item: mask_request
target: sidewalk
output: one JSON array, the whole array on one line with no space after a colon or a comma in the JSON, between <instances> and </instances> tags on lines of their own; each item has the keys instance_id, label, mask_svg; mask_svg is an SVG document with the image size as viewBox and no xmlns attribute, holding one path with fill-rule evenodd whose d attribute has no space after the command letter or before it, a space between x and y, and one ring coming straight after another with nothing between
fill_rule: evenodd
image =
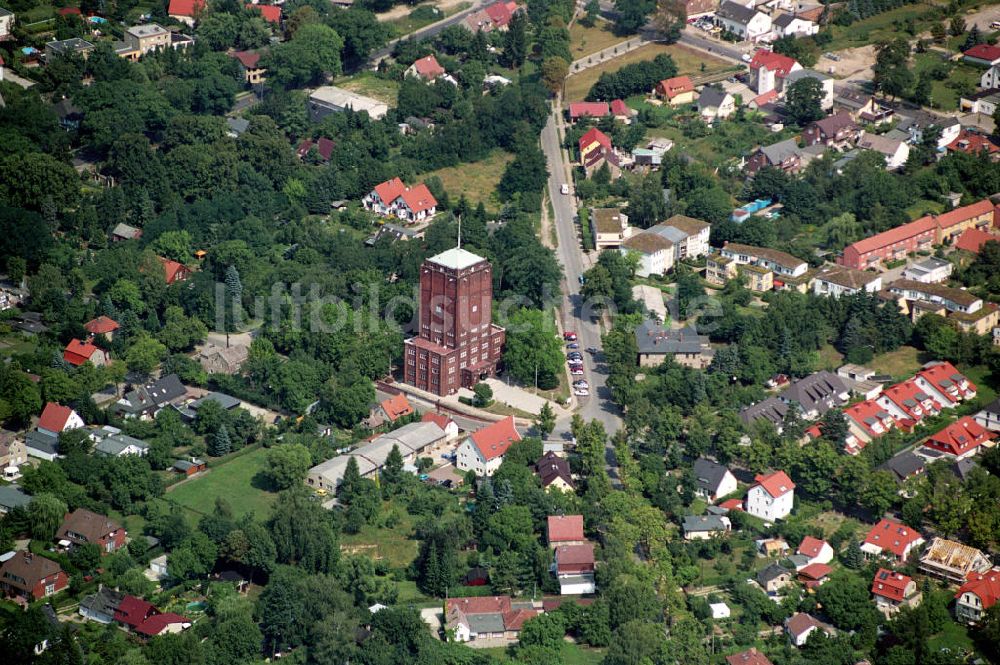
<instances>
[{"instance_id":1,"label":"sidewalk","mask_svg":"<svg viewBox=\"0 0 1000 665\"><path fill-rule=\"evenodd\" d=\"M606 48L598 52L583 57L571 63L569 70L569 76L579 73L585 70L626 54L652 42L641 36L637 36Z\"/></svg>"}]
</instances>

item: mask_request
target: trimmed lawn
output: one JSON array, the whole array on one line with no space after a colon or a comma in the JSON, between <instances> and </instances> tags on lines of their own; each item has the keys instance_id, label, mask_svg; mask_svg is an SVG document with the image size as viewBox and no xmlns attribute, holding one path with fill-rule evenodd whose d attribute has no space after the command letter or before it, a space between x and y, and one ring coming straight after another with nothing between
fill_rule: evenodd
<instances>
[{"instance_id":1,"label":"trimmed lawn","mask_svg":"<svg viewBox=\"0 0 1000 665\"><path fill-rule=\"evenodd\" d=\"M976 91L983 69L969 64L952 62L943 60L939 52L928 52L914 56L914 71L918 78L924 71L939 68L949 73L944 80L932 80L931 107L947 110L957 110L961 90Z\"/></svg>"},{"instance_id":2,"label":"trimmed lawn","mask_svg":"<svg viewBox=\"0 0 1000 665\"><path fill-rule=\"evenodd\" d=\"M997 395L996 387L989 368L983 365L968 366L966 365L960 365L956 368L961 372L973 383L977 386L977 396L976 401L983 405L989 404L996 399Z\"/></svg>"},{"instance_id":3,"label":"trimmed lawn","mask_svg":"<svg viewBox=\"0 0 1000 665\"><path fill-rule=\"evenodd\" d=\"M949 649L952 654L965 652L966 653L975 653L975 648L972 639L970 638L966 627L953 621L947 621L942 631L929 639L927 644L932 652L945 649Z\"/></svg>"},{"instance_id":4,"label":"trimmed lawn","mask_svg":"<svg viewBox=\"0 0 1000 665\"><path fill-rule=\"evenodd\" d=\"M679 74L693 75L723 71L734 67L727 62L677 44L668 45L654 43L639 48L620 57L611 59L567 78L565 86L565 98L566 102L583 100L600 75L605 72L614 72L629 64L653 59L661 53L670 54L677 66Z\"/></svg>"},{"instance_id":5,"label":"trimmed lawn","mask_svg":"<svg viewBox=\"0 0 1000 665\"><path fill-rule=\"evenodd\" d=\"M396 106L399 86L398 82L377 77L373 73L365 71L354 76L335 81L336 85L345 89L374 98L391 106Z\"/></svg>"},{"instance_id":6,"label":"trimmed lawn","mask_svg":"<svg viewBox=\"0 0 1000 665\"><path fill-rule=\"evenodd\" d=\"M906 211L909 219L914 220L929 214L939 214L944 211L944 204L938 201L933 201L925 199L919 199L908 207Z\"/></svg>"},{"instance_id":7,"label":"trimmed lawn","mask_svg":"<svg viewBox=\"0 0 1000 665\"><path fill-rule=\"evenodd\" d=\"M611 30L610 24L603 20L598 20L593 27L586 27L578 21L570 28L570 50L574 59L578 59L605 49L627 40L628 37L617 36Z\"/></svg>"},{"instance_id":8,"label":"trimmed lawn","mask_svg":"<svg viewBox=\"0 0 1000 665\"><path fill-rule=\"evenodd\" d=\"M235 517L239 518L252 511L259 518L266 518L278 494L268 490L262 473L267 469L266 449L260 448L249 453L238 456L211 468L203 475L175 486L164 497L186 509L193 523L201 516L213 512L216 497L222 497L230 503Z\"/></svg>"},{"instance_id":9,"label":"trimmed lawn","mask_svg":"<svg viewBox=\"0 0 1000 665\"><path fill-rule=\"evenodd\" d=\"M431 4L426 4L415 8L407 16L386 22L393 28L396 36L403 36L471 7L472 2L462 2L442 10ZM435 9L436 13L430 13L427 9ZM419 10L424 10L419 12L418 17L413 14Z\"/></svg>"},{"instance_id":10,"label":"trimmed lawn","mask_svg":"<svg viewBox=\"0 0 1000 665\"><path fill-rule=\"evenodd\" d=\"M496 188L508 163L513 161L513 155L497 148L487 158L481 161L445 168L422 174L420 180L433 176L439 177L452 202L457 202L462 193L474 206L480 202L487 206L498 206L499 202L495 197Z\"/></svg>"},{"instance_id":11,"label":"trimmed lawn","mask_svg":"<svg viewBox=\"0 0 1000 665\"><path fill-rule=\"evenodd\" d=\"M912 346L902 346L894 351L882 354L876 356L866 365L880 374L886 374L896 378L906 379L919 370L922 364L919 358L919 351Z\"/></svg>"}]
</instances>

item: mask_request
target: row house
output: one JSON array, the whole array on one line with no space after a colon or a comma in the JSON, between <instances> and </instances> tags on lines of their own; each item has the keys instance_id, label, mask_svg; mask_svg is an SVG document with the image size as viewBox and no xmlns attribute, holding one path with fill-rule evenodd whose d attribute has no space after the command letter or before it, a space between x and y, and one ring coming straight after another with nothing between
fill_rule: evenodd
<instances>
[{"instance_id":1,"label":"row house","mask_svg":"<svg viewBox=\"0 0 1000 665\"><path fill-rule=\"evenodd\" d=\"M394 216L409 222L420 222L431 219L436 213L437 202L424 182L409 188L397 177L379 184L361 201L366 209L384 217Z\"/></svg>"},{"instance_id":2,"label":"row house","mask_svg":"<svg viewBox=\"0 0 1000 665\"><path fill-rule=\"evenodd\" d=\"M824 295L838 298L843 295L851 295L861 292L876 293L882 289L882 279L880 275L874 273L836 265L829 265L823 267L812 279L811 284L813 293L817 295Z\"/></svg>"},{"instance_id":3,"label":"row house","mask_svg":"<svg viewBox=\"0 0 1000 665\"><path fill-rule=\"evenodd\" d=\"M722 256L732 260L739 264L744 265L748 264L766 268L777 275L791 277L801 277L808 269L808 264L800 259L787 253L772 249L727 242L720 252Z\"/></svg>"},{"instance_id":4,"label":"row house","mask_svg":"<svg viewBox=\"0 0 1000 665\"><path fill-rule=\"evenodd\" d=\"M937 415L943 406L932 398L930 394L924 391L914 377L898 384L885 388L882 393L877 399L878 404L888 412L902 425L911 426L922 421L926 417Z\"/></svg>"},{"instance_id":5,"label":"row house","mask_svg":"<svg viewBox=\"0 0 1000 665\"><path fill-rule=\"evenodd\" d=\"M873 399L869 399L847 407L844 411L848 426L848 435L845 441L845 451L849 454L857 454L871 441L882 436L896 426L896 421L889 412Z\"/></svg>"}]
</instances>

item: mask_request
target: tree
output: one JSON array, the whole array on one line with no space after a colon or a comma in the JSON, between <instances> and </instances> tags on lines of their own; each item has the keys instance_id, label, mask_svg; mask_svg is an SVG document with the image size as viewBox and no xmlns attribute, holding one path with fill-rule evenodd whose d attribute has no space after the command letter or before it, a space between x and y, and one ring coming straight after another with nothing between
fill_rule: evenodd
<instances>
[{"instance_id":1,"label":"tree","mask_svg":"<svg viewBox=\"0 0 1000 665\"><path fill-rule=\"evenodd\" d=\"M403 458L397 444L394 444L387 457L381 472L382 488L385 493L390 495L396 493L404 479L403 463Z\"/></svg>"},{"instance_id":2,"label":"tree","mask_svg":"<svg viewBox=\"0 0 1000 665\"><path fill-rule=\"evenodd\" d=\"M876 50L876 61L873 67L873 81L877 90L892 98L903 95L912 86L913 74L908 65L910 46L908 41L902 38L898 38L893 40L881 43Z\"/></svg>"},{"instance_id":3,"label":"tree","mask_svg":"<svg viewBox=\"0 0 1000 665\"><path fill-rule=\"evenodd\" d=\"M152 245L153 249L160 255L173 260L181 262L187 261L191 257L192 249L191 250L192 242L189 232L185 230L167 231L156 238Z\"/></svg>"},{"instance_id":4,"label":"tree","mask_svg":"<svg viewBox=\"0 0 1000 665\"><path fill-rule=\"evenodd\" d=\"M580 19L580 23L588 27L593 27L600 16L600 5L599 0L589 0L584 7L585 14L584 17Z\"/></svg>"},{"instance_id":5,"label":"tree","mask_svg":"<svg viewBox=\"0 0 1000 665\"><path fill-rule=\"evenodd\" d=\"M542 438L548 437L554 429L556 424L556 417L550 402L546 401L540 410L537 418L535 422L535 427Z\"/></svg>"},{"instance_id":6,"label":"tree","mask_svg":"<svg viewBox=\"0 0 1000 665\"><path fill-rule=\"evenodd\" d=\"M511 18L506 32L503 37L503 59L512 69L519 69L526 59L529 42L527 32L528 20L526 12L516 12Z\"/></svg>"},{"instance_id":7,"label":"tree","mask_svg":"<svg viewBox=\"0 0 1000 665\"><path fill-rule=\"evenodd\" d=\"M849 432L847 421L842 411L835 409L831 409L822 417L820 429L823 437L835 445L839 446L843 444Z\"/></svg>"},{"instance_id":8,"label":"tree","mask_svg":"<svg viewBox=\"0 0 1000 665\"><path fill-rule=\"evenodd\" d=\"M864 507L876 518L884 514L898 500L898 488L891 472L880 470L871 474L866 485L861 490L859 502Z\"/></svg>"},{"instance_id":9,"label":"tree","mask_svg":"<svg viewBox=\"0 0 1000 665\"><path fill-rule=\"evenodd\" d=\"M47 542L52 540L59 526L61 525L68 508L64 502L52 494L36 494L27 508L27 516L31 534L33 538Z\"/></svg>"},{"instance_id":10,"label":"tree","mask_svg":"<svg viewBox=\"0 0 1000 665\"><path fill-rule=\"evenodd\" d=\"M232 442L226 425L222 425L217 431L208 437L209 441L208 451L211 456L220 457L229 454L232 450Z\"/></svg>"},{"instance_id":11,"label":"tree","mask_svg":"<svg viewBox=\"0 0 1000 665\"><path fill-rule=\"evenodd\" d=\"M375 400L375 389L371 380L355 372L351 372L341 376L332 378L325 384L320 392L320 412L328 417L339 426L349 428L355 425L369 414L369 405Z\"/></svg>"},{"instance_id":12,"label":"tree","mask_svg":"<svg viewBox=\"0 0 1000 665\"><path fill-rule=\"evenodd\" d=\"M837 627L846 630L857 630L870 623L874 623L873 615L874 609L870 603L868 584L858 576L839 575L835 576L817 590L817 600L823 607L825 612Z\"/></svg>"},{"instance_id":13,"label":"tree","mask_svg":"<svg viewBox=\"0 0 1000 665\"><path fill-rule=\"evenodd\" d=\"M274 487L280 490L286 489L302 482L305 478L312 463L312 457L308 448L298 443L288 443L270 448L267 452L268 474Z\"/></svg>"},{"instance_id":14,"label":"tree","mask_svg":"<svg viewBox=\"0 0 1000 665\"><path fill-rule=\"evenodd\" d=\"M615 22L615 32L620 35L636 34L646 22L649 15L656 7L656 0L615 0L615 7L618 12Z\"/></svg>"},{"instance_id":15,"label":"tree","mask_svg":"<svg viewBox=\"0 0 1000 665\"><path fill-rule=\"evenodd\" d=\"M960 16L953 16L950 22L949 31L952 36L960 36L966 33L966 21Z\"/></svg>"},{"instance_id":16,"label":"tree","mask_svg":"<svg viewBox=\"0 0 1000 665\"><path fill-rule=\"evenodd\" d=\"M286 87L301 87L319 80L326 75L338 76L341 72L340 53L345 43L333 28L322 24L306 24L299 28L289 41L272 46L263 64L268 70L270 79Z\"/></svg>"},{"instance_id":17,"label":"tree","mask_svg":"<svg viewBox=\"0 0 1000 665\"><path fill-rule=\"evenodd\" d=\"M239 326L242 321L242 309L243 287L239 272L235 265L231 265L226 269L225 279L226 293L230 300L232 310L231 315L234 328Z\"/></svg>"},{"instance_id":18,"label":"tree","mask_svg":"<svg viewBox=\"0 0 1000 665\"><path fill-rule=\"evenodd\" d=\"M666 204L664 200L660 174L653 172L637 180L630 189L629 202L626 211L630 223L641 228L647 228L657 223L666 215Z\"/></svg>"},{"instance_id":19,"label":"tree","mask_svg":"<svg viewBox=\"0 0 1000 665\"><path fill-rule=\"evenodd\" d=\"M556 336L556 330L549 313L535 309L520 308L511 313L506 323L507 337L504 353L504 362L513 378L526 385L535 385L543 389L550 389L558 385L559 373L563 371L563 362L562 344Z\"/></svg>"},{"instance_id":20,"label":"tree","mask_svg":"<svg viewBox=\"0 0 1000 665\"><path fill-rule=\"evenodd\" d=\"M789 114L799 126L804 126L813 121L823 118L825 114L822 105L824 93L821 82L817 79L812 77L804 77L794 82L789 88L786 94L786 108Z\"/></svg>"},{"instance_id":21,"label":"tree","mask_svg":"<svg viewBox=\"0 0 1000 665\"><path fill-rule=\"evenodd\" d=\"M569 70L569 63L561 57L557 56L552 56L544 60L541 67L542 80L548 90L553 94L557 94L561 89Z\"/></svg>"},{"instance_id":22,"label":"tree","mask_svg":"<svg viewBox=\"0 0 1000 665\"><path fill-rule=\"evenodd\" d=\"M146 333L135 338L125 355L126 364L129 370L143 374L149 374L167 354L167 347L157 340Z\"/></svg>"},{"instance_id":23,"label":"tree","mask_svg":"<svg viewBox=\"0 0 1000 665\"><path fill-rule=\"evenodd\" d=\"M474 399L474 403L476 406L485 407L490 405L493 400L493 392L489 385L484 382L479 382L473 387Z\"/></svg>"}]
</instances>

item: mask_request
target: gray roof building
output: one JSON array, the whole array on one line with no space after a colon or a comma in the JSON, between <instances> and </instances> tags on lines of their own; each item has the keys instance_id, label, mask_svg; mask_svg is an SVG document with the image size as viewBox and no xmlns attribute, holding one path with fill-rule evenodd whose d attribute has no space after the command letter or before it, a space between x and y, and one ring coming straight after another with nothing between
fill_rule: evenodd
<instances>
[{"instance_id":1,"label":"gray roof building","mask_svg":"<svg viewBox=\"0 0 1000 665\"><path fill-rule=\"evenodd\" d=\"M753 8L749 8L735 2L731 2L727 1L722 4L716 13L716 17L727 19L738 23L747 24L758 12Z\"/></svg>"},{"instance_id":2,"label":"gray roof building","mask_svg":"<svg viewBox=\"0 0 1000 665\"><path fill-rule=\"evenodd\" d=\"M811 69L800 69L789 73L785 77L785 86L789 86L799 80L806 78L813 78L822 81L830 80L832 77L821 72ZM786 24L791 22L794 16L785 14L772 21L773 25L780 25L781 18L788 17Z\"/></svg>"},{"instance_id":3,"label":"gray roof building","mask_svg":"<svg viewBox=\"0 0 1000 665\"><path fill-rule=\"evenodd\" d=\"M699 108L708 108L717 107L721 105L729 94L725 91L713 86L705 86L698 98L698 104Z\"/></svg>"},{"instance_id":4,"label":"gray roof building","mask_svg":"<svg viewBox=\"0 0 1000 665\"><path fill-rule=\"evenodd\" d=\"M31 430L25 436L25 441L29 454L36 451L44 456L54 456L58 454L58 436L49 433L36 430Z\"/></svg>"},{"instance_id":5,"label":"gray roof building","mask_svg":"<svg viewBox=\"0 0 1000 665\"><path fill-rule=\"evenodd\" d=\"M770 164L780 164L798 155L800 150L796 139L790 138L761 148L761 152L765 155Z\"/></svg>"},{"instance_id":6,"label":"gray roof building","mask_svg":"<svg viewBox=\"0 0 1000 665\"><path fill-rule=\"evenodd\" d=\"M740 413L740 417L743 423L748 425L757 420L761 419L765 419L771 422L777 427L781 427L788 410L788 404L777 398L772 396L762 401L744 408Z\"/></svg>"},{"instance_id":7,"label":"gray roof building","mask_svg":"<svg viewBox=\"0 0 1000 665\"><path fill-rule=\"evenodd\" d=\"M893 474L896 481L900 483L911 477L923 472L925 464L925 460L911 451L907 451L894 456L881 465L880 469L888 471Z\"/></svg>"},{"instance_id":8,"label":"gray roof building","mask_svg":"<svg viewBox=\"0 0 1000 665\"><path fill-rule=\"evenodd\" d=\"M709 345L709 337L702 335L697 335L695 328L671 329L651 320L646 320L636 328L636 340L639 354L681 354L702 353L709 354L713 352Z\"/></svg>"},{"instance_id":9,"label":"gray roof building","mask_svg":"<svg viewBox=\"0 0 1000 665\"><path fill-rule=\"evenodd\" d=\"M27 506L32 500L32 496L25 493L21 488L15 485L0 486L0 514L5 514L15 508L21 506Z\"/></svg>"},{"instance_id":10,"label":"gray roof building","mask_svg":"<svg viewBox=\"0 0 1000 665\"><path fill-rule=\"evenodd\" d=\"M705 458L698 458L693 465L693 470L697 487L714 497L718 492L719 488L727 474L730 473L726 466Z\"/></svg>"},{"instance_id":11,"label":"gray roof building","mask_svg":"<svg viewBox=\"0 0 1000 665\"><path fill-rule=\"evenodd\" d=\"M177 374L169 374L144 386L140 386L129 392L111 408L115 414L126 416L138 416L144 414L151 414L170 403L186 395L187 390L180 380Z\"/></svg>"},{"instance_id":12,"label":"gray roof building","mask_svg":"<svg viewBox=\"0 0 1000 665\"><path fill-rule=\"evenodd\" d=\"M693 515L684 516L683 521L683 528L685 535L693 533L703 533L722 532L729 531L731 527L731 522L726 516L708 514L710 515L692 516Z\"/></svg>"},{"instance_id":13,"label":"gray roof building","mask_svg":"<svg viewBox=\"0 0 1000 665\"><path fill-rule=\"evenodd\" d=\"M124 434L113 434L100 440L94 447L95 452L108 456L117 457L127 453L132 454L145 455L148 450L149 446L146 442Z\"/></svg>"},{"instance_id":14,"label":"gray roof building","mask_svg":"<svg viewBox=\"0 0 1000 665\"><path fill-rule=\"evenodd\" d=\"M842 378L825 370L797 380L782 392L780 396L784 402L797 402L800 406L803 414L809 417L814 413L820 416L833 407L843 405L848 399L849 389Z\"/></svg>"}]
</instances>

